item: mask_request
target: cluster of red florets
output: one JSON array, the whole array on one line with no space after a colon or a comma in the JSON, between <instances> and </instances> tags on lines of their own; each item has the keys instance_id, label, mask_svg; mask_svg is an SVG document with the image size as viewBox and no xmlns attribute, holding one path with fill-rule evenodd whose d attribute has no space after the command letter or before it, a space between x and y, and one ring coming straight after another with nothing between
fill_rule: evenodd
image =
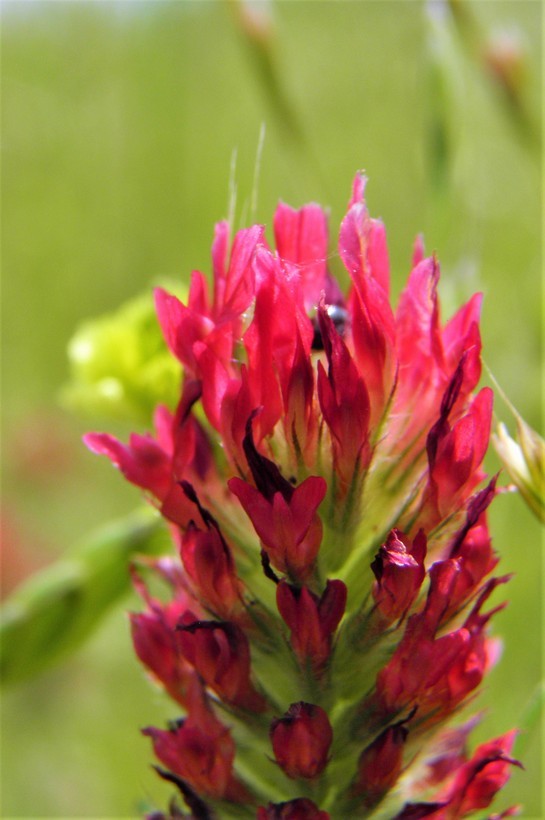
<instances>
[{"instance_id":1,"label":"cluster of red florets","mask_svg":"<svg viewBox=\"0 0 545 820\"><path fill-rule=\"evenodd\" d=\"M501 578L489 578L496 563L485 513L495 493L495 481L483 487L482 463L491 430L492 393L487 387L473 395L480 376L479 295L473 297L443 328L436 295L440 267L417 240L410 277L395 314L390 305L388 257L383 223L369 217L364 199L364 177L357 175L339 238L339 255L352 281L346 298L329 270L326 214L317 204L295 210L280 204L274 218L275 251L267 243L262 225L237 232L230 248L228 224L218 224L212 250L214 285L211 295L201 272L193 272L187 305L160 289L156 294L157 312L166 342L184 368L180 402L174 416L163 406L155 412L156 435L132 435L127 447L105 433L87 435L88 447L109 457L131 482L144 489L170 526L181 560L157 560L152 569L171 589L167 602L151 596L137 571L133 577L148 609L131 617L134 645L139 658L186 714L166 730L146 729L163 768L158 773L177 786L194 817L239 815L296 820L375 816L441 820L462 817L487 806L508 778L514 732L478 748L470 758L464 749L471 722L451 731L439 727L473 695L496 654L486 628L493 611L481 612Z\"/></svg>"}]
</instances>

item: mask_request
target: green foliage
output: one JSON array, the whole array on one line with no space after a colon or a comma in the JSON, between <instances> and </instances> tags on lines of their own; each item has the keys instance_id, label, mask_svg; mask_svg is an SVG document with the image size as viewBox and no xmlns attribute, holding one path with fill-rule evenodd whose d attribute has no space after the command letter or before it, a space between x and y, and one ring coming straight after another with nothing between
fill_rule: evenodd
<instances>
[{"instance_id":1,"label":"green foliage","mask_svg":"<svg viewBox=\"0 0 545 820\"><path fill-rule=\"evenodd\" d=\"M545 699L545 681L541 680L537 685L531 697L524 707L517 725L520 732L516 745L516 753L521 759L525 759L527 754L527 748L532 740L542 741L542 735Z\"/></svg>"},{"instance_id":2,"label":"green foliage","mask_svg":"<svg viewBox=\"0 0 545 820\"><path fill-rule=\"evenodd\" d=\"M11 595L0 612L0 639L2 651L0 663L0 673L4 683L12 684L36 675L78 647L95 629L106 613L130 589L129 562L135 556L160 554L168 548L164 530L158 517L147 509L103 529L72 550L60 561L37 574Z\"/></svg>"},{"instance_id":3,"label":"green foliage","mask_svg":"<svg viewBox=\"0 0 545 820\"><path fill-rule=\"evenodd\" d=\"M127 302L115 312L83 323L70 341L68 351L72 380L63 390L62 399L72 409L89 416L111 417L131 423L150 425L154 408L161 402L174 411L178 399L181 374L180 366L167 349L157 321L150 287L148 292Z\"/></svg>"}]
</instances>

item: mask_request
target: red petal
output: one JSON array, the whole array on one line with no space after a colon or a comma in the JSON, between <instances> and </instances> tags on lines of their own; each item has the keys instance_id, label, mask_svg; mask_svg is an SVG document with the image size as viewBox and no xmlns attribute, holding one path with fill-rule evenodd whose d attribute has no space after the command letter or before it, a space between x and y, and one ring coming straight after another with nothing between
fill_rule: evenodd
<instances>
[{"instance_id":1,"label":"red petal","mask_svg":"<svg viewBox=\"0 0 545 820\"><path fill-rule=\"evenodd\" d=\"M307 310L317 305L325 285L328 236L326 214L320 206L311 203L298 211L282 203L277 207L274 217L274 229L276 245L280 257L295 264L301 277L304 302Z\"/></svg>"}]
</instances>

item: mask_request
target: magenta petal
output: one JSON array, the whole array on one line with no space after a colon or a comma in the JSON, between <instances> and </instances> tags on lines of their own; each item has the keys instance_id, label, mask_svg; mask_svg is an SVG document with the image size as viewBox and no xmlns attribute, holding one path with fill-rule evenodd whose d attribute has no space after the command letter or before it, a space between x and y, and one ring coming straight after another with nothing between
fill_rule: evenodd
<instances>
[{"instance_id":1,"label":"magenta petal","mask_svg":"<svg viewBox=\"0 0 545 820\"><path fill-rule=\"evenodd\" d=\"M443 333L443 338L446 356L453 360L458 361L463 353L461 346L464 345L469 332L474 325L478 327L479 323L482 305L483 297L482 293L476 293L471 298L446 324Z\"/></svg>"},{"instance_id":2,"label":"magenta petal","mask_svg":"<svg viewBox=\"0 0 545 820\"><path fill-rule=\"evenodd\" d=\"M237 497L260 537L267 536L270 527L271 505L264 497L261 493L249 484L238 477L233 477L228 482L229 489Z\"/></svg>"},{"instance_id":3,"label":"magenta petal","mask_svg":"<svg viewBox=\"0 0 545 820\"><path fill-rule=\"evenodd\" d=\"M347 598L347 588L343 581L339 580L328 580L326 584L326 588L321 596L318 607L319 617L323 630L328 634L332 634L337 628L344 614Z\"/></svg>"},{"instance_id":4,"label":"magenta petal","mask_svg":"<svg viewBox=\"0 0 545 820\"><path fill-rule=\"evenodd\" d=\"M213 329L213 323L206 317L195 313L184 305L174 296L158 287L155 291L155 302L158 319L166 342L169 348L176 357L193 372L197 371L193 352L193 344L207 335Z\"/></svg>"},{"instance_id":5,"label":"magenta petal","mask_svg":"<svg viewBox=\"0 0 545 820\"><path fill-rule=\"evenodd\" d=\"M348 205L348 210L355 204L359 203L364 201L364 195L367 182L367 178L362 171L357 172L353 181L351 196Z\"/></svg>"},{"instance_id":6,"label":"magenta petal","mask_svg":"<svg viewBox=\"0 0 545 820\"><path fill-rule=\"evenodd\" d=\"M230 231L229 223L225 220L216 224L214 232L214 237L211 253L212 257L214 280L214 305L223 305L225 297L225 287L227 275Z\"/></svg>"},{"instance_id":7,"label":"magenta petal","mask_svg":"<svg viewBox=\"0 0 545 820\"><path fill-rule=\"evenodd\" d=\"M296 265L301 278L305 305L309 309L317 305L325 285L328 236L326 214L320 206L311 203L298 211L282 203L277 206L274 218L274 229L276 245L280 257Z\"/></svg>"},{"instance_id":8,"label":"magenta petal","mask_svg":"<svg viewBox=\"0 0 545 820\"><path fill-rule=\"evenodd\" d=\"M437 286L439 278L439 268L434 258L430 257L419 263L411 272L408 283L401 295L396 317L397 328L398 353L402 369L406 368L409 374L417 369L424 369L433 363L443 366L443 353L439 321L439 311L437 295Z\"/></svg>"},{"instance_id":9,"label":"magenta petal","mask_svg":"<svg viewBox=\"0 0 545 820\"><path fill-rule=\"evenodd\" d=\"M171 484L170 465L170 460L167 455L149 435L142 436L133 434L130 439L130 446L125 446L114 437L108 434L90 433L84 436L84 441L87 447L95 453L107 456L131 483L150 491L160 500L167 492Z\"/></svg>"},{"instance_id":10,"label":"magenta petal","mask_svg":"<svg viewBox=\"0 0 545 820\"><path fill-rule=\"evenodd\" d=\"M359 288L354 290L350 303L352 318L352 337L354 348L354 359L368 390L372 409L372 422L376 424L380 419L393 387L397 368L396 351L396 332L394 315L384 291L374 279L368 278L363 280Z\"/></svg>"},{"instance_id":11,"label":"magenta petal","mask_svg":"<svg viewBox=\"0 0 545 820\"><path fill-rule=\"evenodd\" d=\"M253 257L257 247L263 236L264 228L258 224L250 228L238 231L234 239L229 266L224 284L223 301L221 312L222 318L238 318L248 307L254 295L255 284L252 263Z\"/></svg>"},{"instance_id":12,"label":"magenta petal","mask_svg":"<svg viewBox=\"0 0 545 820\"><path fill-rule=\"evenodd\" d=\"M339 253L357 289L365 277L372 277L388 295L389 291L389 262L384 225L378 220L374 220L369 217L363 196L363 186L361 192L361 200L352 203L341 225L339 237Z\"/></svg>"},{"instance_id":13,"label":"magenta petal","mask_svg":"<svg viewBox=\"0 0 545 820\"><path fill-rule=\"evenodd\" d=\"M302 482L299 486L295 488L293 495L289 503L290 508L295 521L312 517L323 500L327 491L327 483L324 478L317 476L310 476Z\"/></svg>"}]
</instances>

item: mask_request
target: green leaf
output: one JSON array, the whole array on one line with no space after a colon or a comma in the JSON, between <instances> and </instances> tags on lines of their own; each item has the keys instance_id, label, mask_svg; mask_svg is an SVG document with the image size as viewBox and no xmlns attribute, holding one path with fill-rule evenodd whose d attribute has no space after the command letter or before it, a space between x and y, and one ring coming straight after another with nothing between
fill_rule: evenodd
<instances>
[{"instance_id":1,"label":"green leaf","mask_svg":"<svg viewBox=\"0 0 545 820\"><path fill-rule=\"evenodd\" d=\"M526 705L517 723L520 733L516 742L516 753L520 758L524 760L527 746L535 733L540 731L542 727L542 718L545 702L545 680L538 683L529 701Z\"/></svg>"},{"instance_id":2,"label":"green leaf","mask_svg":"<svg viewBox=\"0 0 545 820\"><path fill-rule=\"evenodd\" d=\"M168 535L157 514L146 508L103 529L67 553L66 557L36 575L12 594L5 603L0 612L0 673L4 683L11 684L34 676L78 647L92 632L110 607L130 590L129 560L137 554L154 555L163 553L167 550Z\"/></svg>"}]
</instances>

